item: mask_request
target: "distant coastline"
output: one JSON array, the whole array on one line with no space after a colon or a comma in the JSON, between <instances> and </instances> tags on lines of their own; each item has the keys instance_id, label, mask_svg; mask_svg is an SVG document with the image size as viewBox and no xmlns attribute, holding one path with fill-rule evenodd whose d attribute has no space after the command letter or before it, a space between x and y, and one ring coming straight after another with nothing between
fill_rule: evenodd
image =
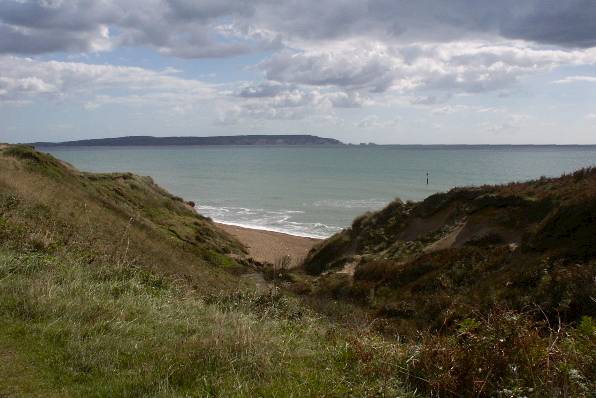
<instances>
[{"instance_id":1,"label":"distant coastline","mask_svg":"<svg viewBox=\"0 0 596 398\"><path fill-rule=\"evenodd\" d=\"M454 144L381 144L372 142L364 143L345 143L337 139L306 134L274 135L258 135L206 136L202 137L196 136L176 136L166 137L144 136L127 136L111 138L102 138L55 142L51 141L23 143L35 147L136 147L185 146L315 146L368 147L389 147L419 149L519 149L529 148L533 149L548 148L595 148L596 144Z\"/></svg>"},{"instance_id":2,"label":"distant coastline","mask_svg":"<svg viewBox=\"0 0 596 398\"><path fill-rule=\"evenodd\" d=\"M111 138L104 138L57 142L36 142L28 144L37 147L66 147L89 146L190 146L198 145L202 146L245 145L344 145L341 141L335 139L303 134L301 135L247 135L225 136L197 137L179 137L130 136Z\"/></svg>"}]
</instances>

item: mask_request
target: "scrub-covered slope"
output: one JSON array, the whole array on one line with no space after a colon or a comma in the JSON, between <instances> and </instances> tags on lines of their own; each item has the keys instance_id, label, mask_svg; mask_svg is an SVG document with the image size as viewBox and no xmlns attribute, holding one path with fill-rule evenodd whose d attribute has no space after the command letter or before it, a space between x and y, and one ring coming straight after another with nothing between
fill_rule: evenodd
<instances>
[{"instance_id":1,"label":"scrub-covered slope","mask_svg":"<svg viewBox=\"0 0 596 398\"><path fill-rule=\"evenodd\" d=\"M84 174L52 157L23 146L0 146L0 396L31 397L88 397L339 396L408 396L401 385L403 377L396 369L403 364L398 346L374 336L358 337L338 329L292 299L274 291L259 293L241 276L244 248L210 221L196 213L191 206L155 185L150 178L126 174ZM371 344L367 351L375 354L375 359L363 361L359 355L360 340Z\"/></svg>"},{"instance_id":2,"label":"scrub-covered slope","mask_svg":"<svg viewBox=\"0 0 596 398\"><path fill-rule=\"evenodd\" d=\"M334 281L334 294L362 301L382 314L401 322L406 326L441 328L478 312L484 313L500 306L517 309L539 308L551 319L578 320L582 315L595 315L596 239L596 169L584 169L573 174L551 179L543 178L532 182L474 188L460 188L434 195L419 203L395 201L379 212L365 214L354 221L351 227L328 239L310 253L304 264L306 271L312 274L323 274L323 279L341 278L342 282Z\"/></svg>"}]
</instances>

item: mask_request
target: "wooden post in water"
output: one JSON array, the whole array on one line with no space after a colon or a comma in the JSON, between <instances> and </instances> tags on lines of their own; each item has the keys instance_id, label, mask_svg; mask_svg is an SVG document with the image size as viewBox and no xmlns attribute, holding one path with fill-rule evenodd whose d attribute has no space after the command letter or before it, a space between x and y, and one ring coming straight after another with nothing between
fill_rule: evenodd
<instances>
[{"instance_id":1,"label":"wooden post in water","mask_svg":"<svg viewBox=\"0 0 596 398\"><path fill-rule=\"evenodd\" d=\"M426 172L426 183L428 186L429 182L429 172Z\"/></svg>"}]
</instances>

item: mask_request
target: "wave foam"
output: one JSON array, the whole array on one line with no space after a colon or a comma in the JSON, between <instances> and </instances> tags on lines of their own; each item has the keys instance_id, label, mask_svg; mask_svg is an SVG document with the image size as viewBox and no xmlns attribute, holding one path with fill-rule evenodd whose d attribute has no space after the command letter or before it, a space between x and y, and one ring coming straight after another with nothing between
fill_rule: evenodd
<instances>
[{"instance_id":1,"label":"wave foam","mask_svg":"<svg viewBox=\"0 0 596 398\"><path fill-rule=\"evenodd\" d=\"M304 214L304 211L296 210L275 210L255 209L240 207L225 206L221 207L204 205L197 205L196 209L202 214L213 219L215 222L247 228L265 230L283 233L291 235L325 239L342 229L338 226L332 226L317 222L313 223L296 221L291 218L300 214Z\"/></svg>"}]
</instances>

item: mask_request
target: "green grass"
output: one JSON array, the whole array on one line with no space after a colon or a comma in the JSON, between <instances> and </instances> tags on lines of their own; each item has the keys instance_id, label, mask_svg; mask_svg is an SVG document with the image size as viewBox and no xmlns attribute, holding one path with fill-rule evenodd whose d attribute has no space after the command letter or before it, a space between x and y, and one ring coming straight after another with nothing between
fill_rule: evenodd
<instances>
[{"instance_id":1,"label":"green grass","mask_svg":"<svg viewBox=\"0 0 596 398\"><path fill-rule=\"evenodd\" d=\"M370 372L370 364L359 358L349 334L335 328L291 299L274 293L261 295L247 291L230 294L202 296L198 291L135 267L88 264L76 258L57 258L49 255L25 254L3 251L0 255L0 311L2 322L0 345L10 347L14 359L0 366L0 372L6 376L0 385L0 393L29 391L46 396L140 396L371 396L378 393L387 396L405 396L398 373ZM11 374L8 370L16 362L33 366L32 374ZM377 338L375 342L378 356L392 346Z\"/></svg>"}]
</instances>

